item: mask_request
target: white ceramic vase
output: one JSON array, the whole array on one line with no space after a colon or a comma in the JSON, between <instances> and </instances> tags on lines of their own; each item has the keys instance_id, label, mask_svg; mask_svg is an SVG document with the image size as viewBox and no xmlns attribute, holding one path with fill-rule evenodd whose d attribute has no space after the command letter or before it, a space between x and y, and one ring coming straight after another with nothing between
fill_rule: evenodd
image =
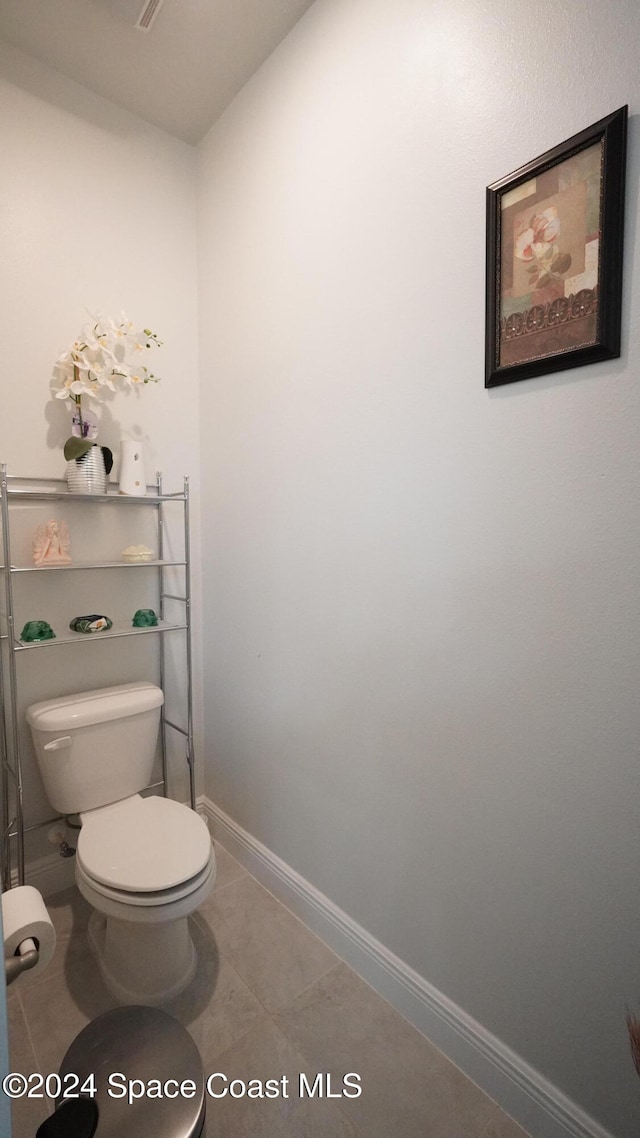
<instances>
[{"instance_id":1,"label":"white ceramic vase","mask_svg":"<svg viewBox=\"0 0 640 1138\"><path fill-rule=\"evenodd\" d=\"M69 461L66 467L66 478L69 492L74 494L101 495L107 493L107 475L103 453L100 446L94 444L82 458Z\"/></svg>"},{"instance_id":2,"label":"white ceramic vase","mask_svg":"<svg viewBox=\"0 0 640 1138\"><path fill-rule=\"evenodd\" d=\"M146 483L141 444L135 440L121 440L119 478L119 493L132 496L146 496Z\"/></svg>"}]
</instances>

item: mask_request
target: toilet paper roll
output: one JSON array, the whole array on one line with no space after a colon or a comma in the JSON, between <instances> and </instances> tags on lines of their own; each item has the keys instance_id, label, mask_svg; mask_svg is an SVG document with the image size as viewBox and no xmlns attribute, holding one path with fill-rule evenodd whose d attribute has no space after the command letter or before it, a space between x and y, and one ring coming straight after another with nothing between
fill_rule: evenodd
<instances>
[{"instance_id":1,"label":"toilet paper roll","mask_svg":"<svg viewBox=\"0 0 640 1138\"><path fill-rule=\"evenodd\" d=\"M18 886L3 893L1 899L4 947L5 958L15 954L21 942L31 938L36 941L39 951L39 961L29 974L34 975L46 967L52 959L56 943L56 934L42 897L38 890L31 886Z\"/></svg>"}]
</instances>

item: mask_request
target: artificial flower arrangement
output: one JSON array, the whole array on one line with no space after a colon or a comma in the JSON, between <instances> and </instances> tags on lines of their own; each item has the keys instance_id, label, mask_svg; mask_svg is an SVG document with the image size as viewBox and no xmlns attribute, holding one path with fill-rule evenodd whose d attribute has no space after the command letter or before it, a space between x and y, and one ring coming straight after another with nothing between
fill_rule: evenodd
<instances>
[{"instance_id":1,"label":"artificial flower arrangement","mask_svg":"<svg viewBox=\"0 0 640 1138\"><path fill-rule=\"evenodd\" d=\"M106 390L114 392L121 386L135 387L160 380L142 362L146 350L161 344L155 333L148 329L138 329L123 315L116 320L96 316L84 325L78 338L56 361L51 382L56 398L73 401L72 434L65 444L63 453L67 461L82 459L95 444L98 429L96 417L91 412L83 411L82 396L100 402ZM113 466L113 456L109 448L102 446L107 475Z\"/></svg>"}]
</instances>

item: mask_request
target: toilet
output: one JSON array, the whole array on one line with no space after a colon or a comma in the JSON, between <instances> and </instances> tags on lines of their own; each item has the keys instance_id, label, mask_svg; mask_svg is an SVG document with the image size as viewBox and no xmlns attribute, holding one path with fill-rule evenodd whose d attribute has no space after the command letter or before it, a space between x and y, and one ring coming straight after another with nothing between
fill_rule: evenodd
<instances>
[{"instance_id":1,"label":"toilet","mask_svg":"<svg viewBox=\"0 0 640 1138\"><path fill-rule=\"evenodd\" d=\"M151 778L163 699L162 689L149 682L137 682L65 696L29 706L27 716L46 793L51 805L63 815L78 814L81 822L76 855L76 884L93 909L87 934L107 988L121 1004L160 1005L177 996L193 978L197 962L187 917L204 902L214 885L216 868L213 848L206 823L189 807L165 797L141 795Z\"/></svg>"}]
</instances>

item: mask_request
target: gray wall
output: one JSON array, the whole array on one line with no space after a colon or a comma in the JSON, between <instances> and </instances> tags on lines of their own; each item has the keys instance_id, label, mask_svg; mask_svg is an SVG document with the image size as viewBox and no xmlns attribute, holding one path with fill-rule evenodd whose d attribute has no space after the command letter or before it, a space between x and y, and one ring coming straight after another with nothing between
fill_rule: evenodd
<instances>
[{"instance_id":1,"label":"gray wall","mask_svg":"<svg viewBox=\"0 0 640 1138\"><path fill-rule=\"evenodd\" d=\"M637 209L640 9L635 0L604 0L586 9L572 0L447 0L319 0L209 134L201 148L200 259L206 727L208 794L220 807L620 1138L638 1134L640 1088L627 1051L624 1005L640 999L638 887L638 590L639 360ZM622 358L486 392L483 387L485 186L628 101L631 108Z\"/></svg>"}]
</instances>

